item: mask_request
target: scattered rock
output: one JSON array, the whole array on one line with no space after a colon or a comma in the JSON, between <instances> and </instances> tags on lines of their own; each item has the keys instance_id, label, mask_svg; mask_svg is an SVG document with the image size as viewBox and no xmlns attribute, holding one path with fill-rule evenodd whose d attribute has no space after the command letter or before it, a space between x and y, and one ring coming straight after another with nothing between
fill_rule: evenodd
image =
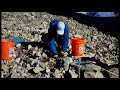
<instances>
[{"instance_id":1,"label":"scattered rock","mask_svg":"<svg viewBox=\"0 0 120 90\"><path fill-rule=\"evenodd\" d=\"M71 73L72 78L77 78L78 76L79 75L74 72L76 71L70 70L69 71L70 75Z\"/></svg>"},{"instance_id":2,"label":"scattered rock","mask_svg":"<svg viewBox=\"0 0 120 90\"><path fill-rule=\"evenodd\" d=\"M77 38L82 38L84 36L79 35L75 35L72 37Z\"/></svg>"},{"instance_id":3,"label":"scattered rock","mask_svg":"<svg viewBox=\"0 0 120 90\"><path fill-rule=\"evenodd\" d=\"M36 73L40 73L39 72L44 70L44 69L40 67L36 67L32 70Z\"/></svg>"},{"instance_id":4,"label":"scattered rock","mask_svg":"<svg viewBox=\"0 0 120 90\"><path fill-rule=\"evenodd\" d=\"M95 57L95 54L93 53L89 53L90 58L91 57Z\"/></svg>"},{"instance_id":5,"label":"scattered rock","mask_svg":"<svg viewBox=\"0 0 120 90\"><path fill-rule=\"evenodd\" d=\"M38 50L38 46L36 46L35 49L36 52Z\"/></svg>"},{"instance_id":6,"label":"scattered rock","mask_svg":"<svg viewBox=\"0 0 120 90\"><path fill-rule=\"evenodd\" d=\"M20 76L19 78L26 78L24 76Z\"/></svg>"},{"instance_id":7,"label":"scattered rock","mask_svg":"<svg viewBox=\"0 0 120 90\"><path fill-rule=\"evenodd\" d=\"M21 43L19 43L15 46L19 48L21 47Z\"/></svg>"},{"instance_id":8,"label":"scattered rock","mask_svg":"<svg viewBox=\"0 0 120 90\"><path fill-rule=\"evenodd\" d=\"M42 57L41 56L41 52L39 50L36 54L36 56Z\"/></svg>"},{"instance_id":9,"label":"scattered rock","mask_svg":"<svg viewBox=\"0 0 120 90\"><path fill-rule=\"evenodd\" d=\"M109 49L111 50L115 47L114 44L110 44L112 45L109 45Z\"/></svg>"},{"instance_id":10,"label":"scattered rock","mask_svg":"<svg viewBox=\"0 0 120 90\"><path fill-rule=\"evenodd\" d=\"M103 73L97 72L85 71L84 73L84 77L87 78L103 78L105 77L101 74Z\"/></svg>"},{"instance_id":11,"label":"scattered rock","mask_svg":"<svg viewBox=\"0 0 120 90\"><path fill-rule=\"evenodd\" d=\"M2 70L6 72L8 72L9 68L8 66L3 64L2 66Z\"/></svg>"},{"instance_id":12,"label":"scattered rock","mask_svg":"<svg viewBox=\"0 0 120 90\"><path fill-rule=\"evenodd\" d=\"M28 45L28 50L32 48L32 46L30 45Z\"/></svg>"},{"instance_id":13,"label":"scattered rock","mask_svg":"<svg viewBox=\"0 0 120 90\"><path fill-rule=\"evenodd\" d=\"M93 64L84 64L86 65L81 65L81 70L90 71L101 71L101 67Z\"/></svg>"},{"instance_id":14,"label":"scattered rock","mask_svg":"<svg viewBox=\"0 0 120 90\"><path fill-rule=\"evenodd\" d=\"M69 64L73 62L73 60L70 56L69 58L68 56Z\"/></svg>"},{"instance_id":15,"label":"scattered rock","mask_svg":"<svg viewBox=\"0 0 120 90\"><path fill-rule=\"evenodd\" d=\"M27 64L28 69L30 66L30 64Z\"/></svg>"},{"instance_id":16,"label":"scattered rock","mask_svg":"<svg viewBox=\"0 0 120 90\"><path fill-rule=\"evenodd\" d=\"M48 58L46 54L44 53L42 53L42 57L45 59L47 59Z\"/></svg>"},{"instance_id":17,"label":"scattered rock","mask_svg":"<svg viewBox=\"0 0 120 90\"><path fill-rule=\"evenodd\" d=\"M15 72L13 72L11 76L11 78L19 78L20 76L20 74Z\"/></svg>"},{"instance_id":18,"label":"scattered rock","mask_svg":"<svg viewBox=\"0 0 120 90\"><path fill-rule=\"evenodd\" d=\"M50 72L50 68L48 67L46 67L46 72L49 73Z\"/></svg>"},{"instance_id":19,"label":"scattered rock","mask_svg":"<svg viewBox=\"0 0 120 90\"><path fill-rule=\"evenodd\" d=\"M109 70L109 71L115 74L116 75L114 75L110 73L109 72L110 78L119 78L119 69L117 68L112 68L110 69Z\"/></svg>"},{"instance_id":20,"label":"scattered rock","mask_svg":"<svg viewBox=\"0 0 120 90\"><path fill-rule=\"evenodd\" d=\"M20 63L21 58L17 58L16 57L15 62Z\"/></svg>"},{"instance_id":21,"label":"scattered rock","mask_svg":"<svg viewBox=\"0 0 120 90\"><path fill-rule=\"evenodd\" d=\"M56 78L61 78L62 76L62 74L60 70L56 69L54 75L52 75Z\"/></svg>"},{"instance_id":22,"label":"scattered rock","mask_svg":"<svg viewBox=\"0 0 120 90\"><path fill-rule=\"evenodd\" d=\"M33 50L32 53L33 56L37 53L36 50Z\"/></svg>"}]
</instances>

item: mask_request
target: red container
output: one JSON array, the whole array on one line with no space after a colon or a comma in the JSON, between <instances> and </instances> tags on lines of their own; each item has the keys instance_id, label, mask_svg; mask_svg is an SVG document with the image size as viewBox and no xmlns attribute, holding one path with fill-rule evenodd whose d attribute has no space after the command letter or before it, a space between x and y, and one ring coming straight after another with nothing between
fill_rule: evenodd
<instances>
[{"instance_id":1,"label":"red container","mask_svg":"<svg viewBox=\"0 0 120 90\"><path fill-rule=\"evenodd\" d=\"M83 56L85 51L85 45L86 41L85 38L72 38L72 55L75 56Z\"/></svg>"},{"instance_id":2,"label":"red container","mask_svg":"<svg viewBox=\"0 0 120 90\"><path fill-rule=\"evenodd\" d=\"M1 52L1 59L4 60L13 60L14 58L14 54L15 54L14 50L15 46L15 42L11 41L12 40L2 39Z\"/></svg>"}]
</instances>

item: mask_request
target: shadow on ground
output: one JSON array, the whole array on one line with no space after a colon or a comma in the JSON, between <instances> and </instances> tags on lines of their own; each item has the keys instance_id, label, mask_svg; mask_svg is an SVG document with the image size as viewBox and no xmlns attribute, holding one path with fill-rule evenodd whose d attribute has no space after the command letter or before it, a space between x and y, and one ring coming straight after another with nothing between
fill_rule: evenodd
<instances>
[{"instance_id":1,"label":"shadow on ground","mask_svg":"<svg viewBox=\"0 0 120 90\"><path fill-rule=\"evenodd\" d=\"M50 57L50 51L49 53L50 50L48 44L48 33L42 33L41 41L39 42L21 42L21 44L26 50L28 47L28 45L32 45L30 46L35 47L37 46L39 48L43 48L42 53L43 51L46 55L47 54L48 57Z\"/></svg>"}]
</instances>

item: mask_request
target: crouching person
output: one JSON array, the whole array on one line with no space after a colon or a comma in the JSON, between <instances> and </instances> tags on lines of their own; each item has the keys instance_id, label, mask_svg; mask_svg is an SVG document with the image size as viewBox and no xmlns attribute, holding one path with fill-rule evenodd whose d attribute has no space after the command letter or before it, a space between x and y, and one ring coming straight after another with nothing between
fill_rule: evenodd
<instances>
[{"instance_id":1,"label":"crouching person","mask_svg":"<svg viewBox=\"0 0 120 90\"><path fill-rule=\"evenodd\" d=\"M67 24L58 20L53 20L50 22L50 26L48 30L48 44L50 48L52 54L54 58L58 58L59 55L59 51L61 56L65 56L67 53L68 46L69 40L69 29Z\"/></svg>"}]
</instances>

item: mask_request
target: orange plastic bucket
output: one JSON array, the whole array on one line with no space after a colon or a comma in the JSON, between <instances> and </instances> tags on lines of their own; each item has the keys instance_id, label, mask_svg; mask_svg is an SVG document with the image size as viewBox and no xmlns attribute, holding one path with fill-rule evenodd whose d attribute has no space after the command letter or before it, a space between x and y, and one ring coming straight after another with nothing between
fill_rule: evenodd
<instances>
[{"instance_id":1,"label":"orange plastic bucket","mask_svg":"<svg viewBox=\"0 0 120 90\"><path fill-rule=\"evenodd\" d=\"M75 56L83 56L85 51L85 45L86 41L85 38L72 38L72 55Z\"/></svg>"},{"instance_id":2,"label":"orange plastic bucket","mask_svg":"<svg viewBox=\"0 0 120 90\"><path fill-rule=\"evenodd\" d=\"M11 41L12 40L2 39L1 52L1 59L4 60L13 60L14 58L15 51L14 50L15 46L15 42Z\"/></svg>"}]
</instances>

